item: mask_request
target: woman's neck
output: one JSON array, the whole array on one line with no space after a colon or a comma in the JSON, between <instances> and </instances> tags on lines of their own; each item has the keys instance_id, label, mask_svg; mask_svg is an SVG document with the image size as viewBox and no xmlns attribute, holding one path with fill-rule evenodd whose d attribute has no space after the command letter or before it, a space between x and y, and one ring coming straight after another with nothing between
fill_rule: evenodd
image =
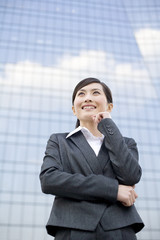
<instances>
[{"instance_id":1,"label":"woman's neck","mask_svg":"<svg viewBox=\"0 0 160 240\"><path fill-rule=\"evenodd\" d=\"M94 136L98 137L102 137L102 135L100 131L98 130L97 125L97 124L89 122L82 123L81 121L80 126L83 127L84 127L88 129Z\"/></svg>"}]
</instances>

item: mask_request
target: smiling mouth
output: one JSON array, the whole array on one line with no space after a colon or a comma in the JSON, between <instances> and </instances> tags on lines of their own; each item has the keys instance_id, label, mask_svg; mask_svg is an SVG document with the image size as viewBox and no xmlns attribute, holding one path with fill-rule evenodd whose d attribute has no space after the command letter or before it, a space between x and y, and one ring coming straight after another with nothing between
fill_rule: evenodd
<instances>
[{"instance_id":1,"label":"smiling mouth","mask_svg":"<svg viewBox=\"0 0 160 240\"><path fill-rule=\"evenodd\" d=\"M86 109L96 109L96 107L94 106L84 106L81 108L85 110Z\"/></svg>"}]
</instances>

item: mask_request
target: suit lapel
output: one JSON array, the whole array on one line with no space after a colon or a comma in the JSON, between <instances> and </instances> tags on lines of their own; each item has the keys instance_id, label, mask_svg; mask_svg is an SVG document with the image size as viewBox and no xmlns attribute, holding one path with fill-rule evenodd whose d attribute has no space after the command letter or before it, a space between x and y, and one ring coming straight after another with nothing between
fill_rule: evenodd
<instances>
[{"instance_id":1,"label":"suit lapel","mask_svg":"<svg viewBox=\"0 0 160 240\"><path fill-rule=\"evenodd\" d=\"M108 151L105 146L104 141L104 139L98 155L97 157L103 171L105 167L109 160L109 156Z\"/></svg>"},{"instance_id":2,"label":"suit lapel","mask_svg":"<svg viewBox=\"0 0 160 240\"><path fill-rule=\"evenodd\" d=\"M101 174L103 173L102 170L99 160L96 156L93 150L85 138L82 132L80 131L76 133L75 134L70 136L70 138L76 145L82 153L84 157L89 165L93 172L93 173L97 174Z\"/></svg>"}]
</instances>

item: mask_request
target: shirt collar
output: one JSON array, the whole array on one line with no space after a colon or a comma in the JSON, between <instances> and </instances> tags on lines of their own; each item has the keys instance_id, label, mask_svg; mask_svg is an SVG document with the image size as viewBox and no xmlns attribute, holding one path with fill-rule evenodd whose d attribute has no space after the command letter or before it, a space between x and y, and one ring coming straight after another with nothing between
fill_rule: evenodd
<instances>
[{"instance_id":1,"label":"shirt collar","mask_svg":"<svg viewBox=\"0 0 160 240\"><path fill-rule=\"evenodd\" d=\"M66 137L67 138L74 134L82 129L82 127L80 126L78 127L69 133Z\"/></svg>"},{"instance_id":2,"label":"shirt collar","mask_svg":"<svg viewBox=\"0 0 160 240\"><path fill-rule=\"evenodd\" d=\"M71 136L79 131L82 131L85 136L85 137L90 138L94 139L92 138L103 140L104 136L103 134L102 137L97 137L92 134L87 128L79 126L80 127L78 127L69 133L66 137L67 138Z\"/></svg>"}]
</instances>

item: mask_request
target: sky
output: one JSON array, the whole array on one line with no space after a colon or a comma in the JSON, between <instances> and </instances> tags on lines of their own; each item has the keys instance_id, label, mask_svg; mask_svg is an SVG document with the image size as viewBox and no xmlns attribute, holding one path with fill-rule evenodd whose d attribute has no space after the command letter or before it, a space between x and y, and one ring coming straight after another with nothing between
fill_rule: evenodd
<instances>
[{"instance_id":1,"label":"sky","mask_svg":"<svg viewBox=\"0 0 160 240\"><path fill-rule=\"evenodd\" d=\"M144 170L143 181L139 186L138 191L142 193L141 200L138 204L145 219L147 227L158 229L158 222L156 212L151 207L147 214L144 207L148 205L143 199L147 198L148 204L156 207L160 200L159 179L160 166L159 162L160 124L160 85L159 81L160 73L160 2L156 0L149 1L145 0L123 0L101 1L93 0L83 1L58 0L35 1L23 0L0 0L0 7L0 115L1 119L0 130L0 140L2 148L1 161L1 172L5 174L0 184L2 189L4 203L6 195L5 191L22 192L25 185L26 194L26 201L30 202L31 195L27 195L30 190L34 194L35 189L40 194L39 182L35 176L41 163L47 139L52 132L71 131L74 127L76 120L71 111L71 97L74 86L82 79L91 76L101 79L112 89L114 104L112 116L124 135L136 138L140 151L140 159ZM30 219L25 219L17 205L19 215L13 211L11 224L15 222L19 225L22 218L24 223L29 223ZM4 219L0 219L0 222L8 224L9 214ZM39 205L47 200L36 200ZM37 225L42 224L42 220L37 219ZM155 219L151 224L149 216ZM18 174L13 174L13 167ZM16 193L14 196L20 201Z\"/></svg>"}]
</instances>

